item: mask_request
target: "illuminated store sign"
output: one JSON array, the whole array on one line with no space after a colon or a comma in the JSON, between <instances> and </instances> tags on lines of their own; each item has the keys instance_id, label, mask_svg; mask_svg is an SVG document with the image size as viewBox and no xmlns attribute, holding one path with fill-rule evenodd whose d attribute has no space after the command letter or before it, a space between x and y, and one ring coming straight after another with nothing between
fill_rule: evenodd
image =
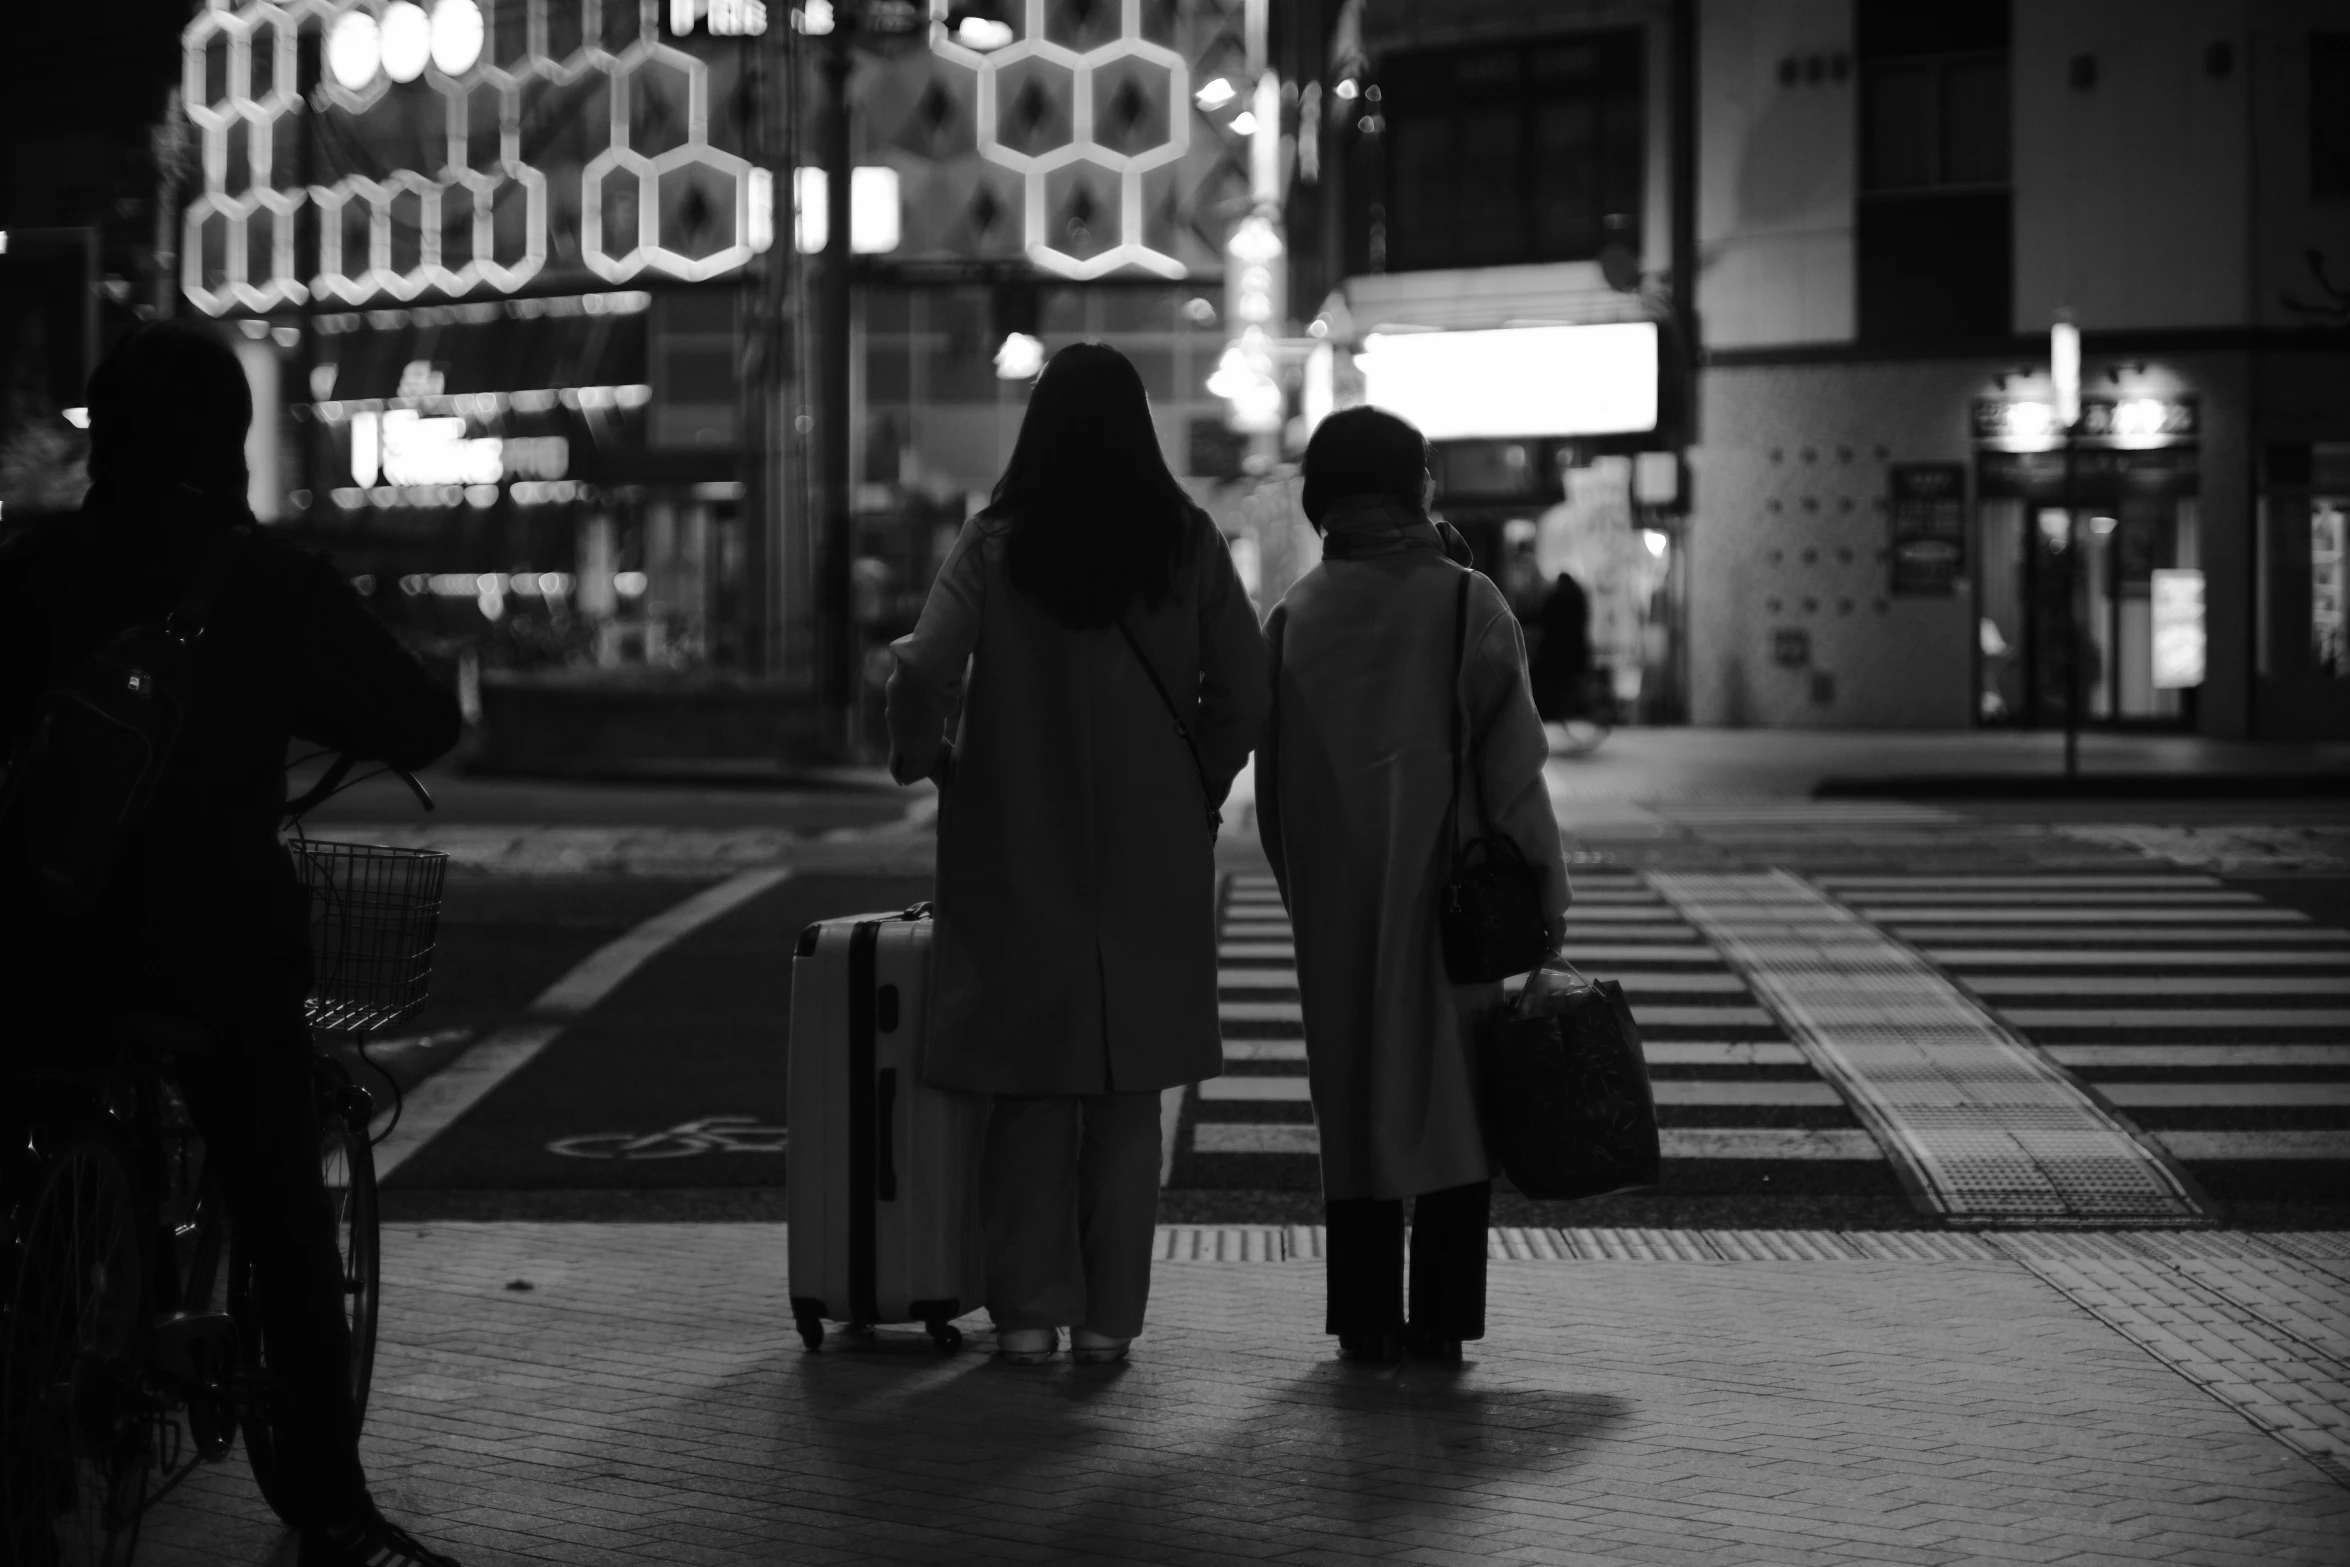
<instances>
[{"instance_id":1,"label":"illuminated store sign","mask_svg":"<svg viewBox=\"0 0 2350 1567\"><path fill-rule=\"evenodd\" d=\"M569 466L568 440L561 436L512 437L468 436L466 419L455 415L427 416L407 407L382 411L360 410L351 415L351 479L360 487L374 486L378 480L394 486L495 484L508 477L563 478Z\"/></svg>"},{"instance_id":2,"label":"illuminated store sign","mask_svg":"<svg viewBox=\"0 0 2350 1567\"><path fill-rule=\"evenodd\" d=\"M766 208L765 175L727 145L711 109L734 90L737 46L663 41L660 0L429 0L212 1L184 31L183 102L202 140L203 190L185 209L182 284L189 300L208 313L268 310L312 297L352 304L520 289L553 270L619 282L640 278L709 279L741 267L764 245L753 205ZM325 69L312 116L296 100L296 21L324 17ZM313 204L320 217L318 274L295 277L295 215ZM690 8L713 34L750 11L711 0ZM300 136L314 136L315 182L298 180Z\"/></svg>"},{"instance_id":3,"label":"illuminated store sign","mask_svg":"<svg viewBox=\"0 0 2350 1567\"><path fill-rule=\"evenodd\" d=\"M2142 396L2122 398L2081 398L2079 422L2073 433L2075 440L2120 448L2151 448L2196 439L2199 428L2199 403L2193 396L2171 398ZM2053 403L2031 399L1977 398L1973 405L1974 434L1979 442L2017 451L2051 450L2061 445L2066 432Z\"/></svg>"},{"instance_id":4,"label":"illuminated store sign","mask_svg":"<svg viewBox=\"0 0 2350 1567\"><path fill-rule=\"evenodd\" d=\"M668 0L667 9L670 29L677 36L691 35L698 23L713 37L746 37L764 35L768 26L768 6L761 0Z\"/></svg>"},{"instance_id":5,"label":"illuminated store sign","mask_svg":"<svg viewBox=\"0 0 2350 1567\"><path fill-rule=\"evenodd\" d=\"M1651 431L1657 424L1659 363L1656 326L1650 321L1475 331L1371 334L1355 357L1367 401L1412 421L1431 439L1592 435Z\"/></svg>"}]
</instances>

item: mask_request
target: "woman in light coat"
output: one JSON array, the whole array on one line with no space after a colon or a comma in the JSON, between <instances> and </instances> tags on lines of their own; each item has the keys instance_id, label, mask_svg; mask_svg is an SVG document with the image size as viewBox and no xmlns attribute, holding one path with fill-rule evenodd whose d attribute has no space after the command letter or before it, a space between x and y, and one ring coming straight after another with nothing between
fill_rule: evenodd
<instances>
[{"instance_id":1,"label":"woman in light coat","mask_svg":"<svg viewBox=\"0 0 2350 1567\"><path fill-rule=\"evenodd\" d=\"M1066 1326L1079 1359L1118 1359L1144 1322L1161 1158L1159 1091L1221 1073L1213 919L1213 814L1256 741L1268 695L1262 634L1219 531L1182 491L1162 459L1140 375L1115 349L1084 343L1062 349L1043 370L992 505L967 523L942 566L914 632L896 642L887 698L894 776L902 783L927 775L940 783L931 1012L923 1076L934 1087L994 1095L980 1178L988 1305L1006 1357L1028 1364L1049 1358Z\"/></svg>"},{"instance_id":2,"label":"woman in light coat","mask_svg":"<svg viewBox=\"0 0 2350 1567\"><path fill-rule=\"evenodd\" d=\"M1459 1358L1461 1341L1482 1337L1491 1158L1481 1132L1474 1041L1477 1020L1504 1000L1501 986L1450 983L1439 945L1438 904L1459 847L1489 832L1506 833L1539 871L1554 957L1529 981L1537 994L1581 983L1558 954L1570 895L1560 838L1542 774L1549 746L1530 695L1520 628L1498 587L1472 571L1459 533L1430 519L1426 442L1410 424L1374 408L1334 413L1317 428L1304 459L1303 510L1324 537L1324 560L1291 588L1268 620L1276 686L1271 731L1256 753L1259 831L1292 919L1328 1222L1327 1326L1348 1359ZM1404 1308L1403 1198L1416 1198L1408 1326ZM1467 760L1453 767L1456 716Z\"/></svg>"}]
</instances>

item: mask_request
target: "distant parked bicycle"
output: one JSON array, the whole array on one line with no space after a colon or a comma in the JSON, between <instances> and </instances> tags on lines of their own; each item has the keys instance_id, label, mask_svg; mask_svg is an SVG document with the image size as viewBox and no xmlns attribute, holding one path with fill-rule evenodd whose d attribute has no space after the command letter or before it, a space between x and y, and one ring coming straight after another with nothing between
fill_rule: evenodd
<instances>
[{"instance_id":1,"label":"distant parked bicycle","mask_svg":"<svg viewBox=\"0 0 2350 1567\"><path fill-rule=\"evenodd\" d=\"M257 1484L279 1502L285 1393L256 1309L253 1262L243 1253L173 1074L177 1054L212 1047L200 1024L145 1013L110 1020L107 1047L90 1066L22 1071L19 1161L1 1173L10 1221L0 1274L0 1539L16 1567L122 1567L133 1559L144 1517L201 1463L225 1457L241 1424ZM306 1011L315 1032L363 1036L412 1016L427 1000L446 857L435 852L311 841L300 835L300 816L345 787L353 759L345 755L287 809L294 863L309 891L314 980ZM355 1411L363 1416L372 1378L379 1288L376 1180L369 1129L375 1100L333 1056L316 1054L320 1155L342 1261ZM433 802L413 775L395 771L429 811Z\"/></svg>"},{"instance_id":2,"label":"distant parked bicycle","mask_svg":"<svg viewBox=\"0 0 2350 1567\"><path fill-rule=\"evenodd\" d=\"M627 1161L667 1159L709 1153L785 1154L789 1132L786 1127L758 1124L755 1117L726 1115L698 1118L662 1131L642 1135L624 1132L579 1135L550 1142L548 1150L563 1156Z\"/></svg>"}]
</instances>

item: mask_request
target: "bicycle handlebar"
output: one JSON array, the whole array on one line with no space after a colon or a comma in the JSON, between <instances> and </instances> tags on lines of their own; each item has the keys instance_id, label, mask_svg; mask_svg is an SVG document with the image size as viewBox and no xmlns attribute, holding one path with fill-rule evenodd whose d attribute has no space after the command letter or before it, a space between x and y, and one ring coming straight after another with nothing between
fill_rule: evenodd
<instances>
[{"instance_id":1,"label":"bicycle handlebar","mask_svg":"<svg viewBox=\"0 0 2350 1567\"><path fill-rule=\"evenodd\" d=\"M318 781L300 795L286 803L281 812L283 820L295 821L348 786L345 780L360 758L348 751L340 753ZM437 808L429 792L417 777L408 770L386 763L382 770L400 779L414 795L425 811L432 811Z\"/></svg>"}]
</instances>

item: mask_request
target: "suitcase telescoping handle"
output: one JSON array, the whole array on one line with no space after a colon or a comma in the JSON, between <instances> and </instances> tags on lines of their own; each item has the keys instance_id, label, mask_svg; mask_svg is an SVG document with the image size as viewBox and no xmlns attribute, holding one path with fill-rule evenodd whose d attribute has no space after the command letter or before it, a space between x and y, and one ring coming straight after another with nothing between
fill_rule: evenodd
<instances>
[{"instance_id":1,"label":"suitcase telescoping handle","mask_svg":"<svg viewBox=\"0 0 2350 1567\"><path fill-rule=\"evenodd\" d=\"M878 1102L876 1116L879 1136L876 1165L876 1198L881 1201L895 1201L897 1196L894 1151L894 1132L897 1071L893 1068L878 1071Z\"/></svg>"}]
</instances>

